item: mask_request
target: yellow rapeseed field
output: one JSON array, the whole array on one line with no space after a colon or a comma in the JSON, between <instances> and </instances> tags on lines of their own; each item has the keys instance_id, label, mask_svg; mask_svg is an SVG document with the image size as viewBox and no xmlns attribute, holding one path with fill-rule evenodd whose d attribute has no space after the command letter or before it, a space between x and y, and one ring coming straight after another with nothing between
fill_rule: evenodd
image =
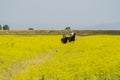
<instances>
[{"instance_id":1,"label":"yellow rapeseed field","mask_svg":"<svg viewBox=\"0 0 120 80\"><path fill-rule=\"evenodd\" d=\"M118 35L102 35L82 36L77 36L75 42L68 43L66 44L62 44L60 40L62 36L60 35L0 35L0 80L120 80L120 47L119 49L120 43L120 36Z\"/></svg>"}]
</instances>

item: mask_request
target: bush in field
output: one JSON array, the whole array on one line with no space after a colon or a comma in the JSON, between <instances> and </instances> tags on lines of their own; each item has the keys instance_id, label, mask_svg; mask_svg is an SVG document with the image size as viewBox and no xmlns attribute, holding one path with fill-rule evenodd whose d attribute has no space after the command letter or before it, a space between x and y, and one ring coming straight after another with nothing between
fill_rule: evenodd
<instances>
[{"instance_id":1,"label":"bush in field","mask_svg":"<svg viewBox=\"0 0 120 80\"><path fill-rule=\"evenodd\" d=\"M7 25L3 25L3 30L9 30L9 26Z\"/></svg>"},{"instance_id":2,"label":"bush in field","mask_svg":"<svg viewBox=\"0 0 120 80\"><path fill-rule=\"evenodd\" d=\"M35 30L32 28L28 28L28 30Z\"/></svg>"},{"instance_id":3,"label":"bush in field","mask_svg":"<svg viewBox=\"0 0 120 80\"><path fill-rule=\"evenodd\" d=\"M66 27L65 30L71 30L71 28L70 27Z\"/></svg>"},{"instance_id":4,"label":"bush in field","mask_svg":"<svg viewBox=\"0 0 120 80\"><path fill-rule=\"evenodd\" d=\"M2 30L2 26L0 24L0 30Z\"/></svg>"}]
</instances>

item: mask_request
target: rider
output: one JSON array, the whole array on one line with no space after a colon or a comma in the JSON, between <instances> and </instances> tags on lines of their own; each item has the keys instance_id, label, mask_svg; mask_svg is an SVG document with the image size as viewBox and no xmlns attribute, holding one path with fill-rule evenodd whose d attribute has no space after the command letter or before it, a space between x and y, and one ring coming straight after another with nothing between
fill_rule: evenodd
<instances>
[{"instance_id":1,"label":"rider","mask_svg":"<svg viewBox=\"0 0 120 80\"><path fill-rule=\"evenodd\" d=\"M70 34L70 36L71 38L74 34L72 31Z\"/></svg>"},{"instance_id":2,"label":"rider","mask_svg":"<svg viewBox=\"0 0 120 80\"><path fill-rule=\"evenodd\" d=\"M66 34L64 32L63 37L64 38L66 38Z\"/></svg>"}]
</instances>

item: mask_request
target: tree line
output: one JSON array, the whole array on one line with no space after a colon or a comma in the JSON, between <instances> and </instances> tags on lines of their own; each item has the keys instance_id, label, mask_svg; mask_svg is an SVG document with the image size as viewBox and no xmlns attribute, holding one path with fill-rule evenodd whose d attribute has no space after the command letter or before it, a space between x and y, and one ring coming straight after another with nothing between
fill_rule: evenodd
<instances>
[{"instance_id":1,"label":"tree line","mask_svg":"<svg viewBox=\"0 0 120 80\"><path fill-rule=\"evenodd\" d=\"M1 25L0 23L0 30L10 30L10 29L9 25L4 24L6 25ZM65 27L65 30L71 30L71 28L69 27ZM27 29L29 30L33 30L35 29L31 27L29 28Z\"/></svg>"},{"instance_id":2,"label":"tree line","mask_svg":"<svg viewBox=\"0 0 120 80\"><path fill-rule=\"evenodd\" d=\"M9 30L10 29L8 25L2 25L4 26L0 25L0 30Z\"/></svg>"}]
</instances>

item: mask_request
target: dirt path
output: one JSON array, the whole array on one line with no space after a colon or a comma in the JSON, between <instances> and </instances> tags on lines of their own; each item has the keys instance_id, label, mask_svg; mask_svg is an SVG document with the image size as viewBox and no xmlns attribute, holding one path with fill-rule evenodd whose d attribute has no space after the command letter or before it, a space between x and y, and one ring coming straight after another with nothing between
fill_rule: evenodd
<instances>
[{"instance_id":1,"label":"dirt path","mask_svg":"<svg viewBox=\"0 0 120 80\"><path fill-rule=\"evenodd\" d=\"M48 53L43 54L42 56L34 58L24 61L17 62L17 63L13 65L9 71L8 70L7 74L3 74L3 76L5 76L3 80L10 80L10 78L12 78L15 74L24 73L29 69L29 66L36 64L41 64L41 65L45 63L45 62L48 58L52 57L52 55ZM23 66L24 66L24 67L23 68Z\"/></svg>"}]
</instances>

